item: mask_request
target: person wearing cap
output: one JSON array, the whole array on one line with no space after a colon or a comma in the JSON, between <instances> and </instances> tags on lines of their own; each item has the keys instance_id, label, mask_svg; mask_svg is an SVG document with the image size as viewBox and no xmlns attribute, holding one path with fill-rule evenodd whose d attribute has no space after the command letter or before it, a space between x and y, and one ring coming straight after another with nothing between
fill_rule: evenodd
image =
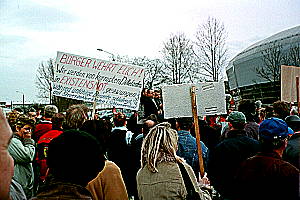
<instances>
[{"instance_id":1,"label":"person wearing cap","mask_svg":"<svg viewBox=\"0 0 300 200\"><path fill-rule=\"evenodd\" d=\"M16 127L16 131L13 136L9 145L8 150L14 161L14 174L13 179L19 183L22 187L25 193L27 198L30 198L33 194L34 175L32 163L34 159L35 153L35 143L33 139L31 139L32 129L33 129L34 121L25 115L20 115L17 120Z\"/></svg>"},{"instance_id":2,"label":"person wearing cap","mask_svg":"<svg viewBox=\"0 0 300 200\"><path fill-rule=\"evenodd\" d=\"M286 118L285 120L288 125L294 132L294 134L290 135L287 146L283 154L283 158L284 160L289 162L299 169L300 169L300 118L296 115L291 115L287 117Z\"/></svg>"},{"instance_id":3,"label":"person wearing cap","mask_svg":"<svg viewBox=\"0 0 300 200\"><path fill-rule=\"evenodd\" d=\"M279 199L286 199L290 200L299 199L299 178L300 172L296 167L282 159L282 155L287 145L288 137L292 130L288 128L286 122L278 118L273 117L265 120L260 124L259 131L259 138L261 145L261 152L243 162L236 175L236 199L270 199L274 200Z\"/></svg>"},{"instance_id":4,"label":"person wearing cap","mask_svg":"<svg viewBox=\"0 0 300 200\"><path fill-rule=\"evenodd\" d=\"M242 112L234 111L229 114L226 120L229 124L229 130L226 138L222 141L214 148L210 149L209 153L208 162L208 176L214 189L224 198L230 199L235 195L234 178L235 174L239 167L240 163L241 163L248 158L255 155L260 149L260 146L258 141L248 136L244 129L246 121L245 115Z\"/></svg>"}]
</instances>

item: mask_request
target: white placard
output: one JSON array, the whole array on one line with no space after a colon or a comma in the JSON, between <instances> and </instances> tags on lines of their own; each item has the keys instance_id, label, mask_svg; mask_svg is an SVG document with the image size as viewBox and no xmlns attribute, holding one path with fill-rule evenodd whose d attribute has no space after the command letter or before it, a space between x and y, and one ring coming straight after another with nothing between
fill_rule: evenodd
<instances>
[{"instance_id":1,"label":"white placard","mask_svg":"<svg viewBox=\"0 0 300 200\"><path fill-rule=\"evenodd\" d=\"M143 87L144 72L145 72L144 68L140 66L131 65L103 60L61 52L57 52L57 55L54 73L53 91L53 95L63 97L92 102L96 101L98 103L125 109L138 110L140 99L141 91Z\"/></svg>"},{"instance_id":2,"label":"white placard","mask_svg":"<svg viewBox=\"0 0 300 200\"><path fill-rule=\"evenodd\" d=\"M196 86L196 94L197 112L199 116L226 114L226 105L225 88L223 82L212 82L208 83L190 84L185 84L166 86L163 87L162 92L164 111L164 118L168 119L169 118L192 117L191 96L190 90L192 86Z\"/></svg>"}]
</instances>

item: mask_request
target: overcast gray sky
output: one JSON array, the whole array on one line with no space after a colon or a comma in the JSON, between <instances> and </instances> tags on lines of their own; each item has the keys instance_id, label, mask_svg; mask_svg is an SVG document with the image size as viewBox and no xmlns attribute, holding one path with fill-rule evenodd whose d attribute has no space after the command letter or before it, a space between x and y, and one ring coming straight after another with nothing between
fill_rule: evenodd
<instances>
[{"instance_id":1,"label":"overcast gray sky","mask_svg":"<svg viewBox=\"0 0 300 200\"><path fill-rule=\"evenodd\" d=\"M86 0L82 1L72 0L0 0L0 101L22 101L22 94L15 91L19 90L24 93L26 101L39 102L35 86L36 72L40 63L56 56L56 51L61 51L95 58L108 59L108 55L102 52L96 51L97 47L116 54L132 56L146 56L152 58L159 57L163 42L167 40L171 33L184 32L190 39L194 38L198 26L206 21L209 16L215 17L223 22L228 33L227 46L231 58L250 45L260 40L286 29L300 25L300 0L212 0L208 1L192 0L181 1L177 0L112 0L108 1L100 0Z\"/></svg>"}]
</instances>

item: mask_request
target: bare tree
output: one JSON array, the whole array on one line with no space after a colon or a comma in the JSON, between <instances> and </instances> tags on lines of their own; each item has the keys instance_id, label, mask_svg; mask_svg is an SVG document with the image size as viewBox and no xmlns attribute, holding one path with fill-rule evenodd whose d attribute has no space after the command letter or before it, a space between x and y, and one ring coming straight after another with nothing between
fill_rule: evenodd
<instances>
[{"instance_id":1,"label":"bare tree","mask_svg":"<svg viewBox=\"0 0 300 200\"><path fill-rule=\"evenodd\" d=\"M297 66L300 67L300 45L298 44L299 45L292 46L290 47L288 55L289 59L288 62L289 60L289 65L293 66Z\"/></svg>"},{"instance_id":2,"label":"bare tree","mask_svg":"<svg viewBox=\"0 0 300 200\"><path fill-rule=\"evenodd\" d=\"M197 71L200 75L204 76L207 81L218 81L221 77L224 66L225 67L227 60L227 54L226 41L227 35L224 24L219 21L215 18L209 17L207 21L203 24L198 27L198 31L196 33L195 49L194 51L196 56L198 60L198 66L199 66Z\"/></svg>"},{"instance_id":3,"label":"bare tree","mask_svg":"<svg viewBox=\"0 0 300 200\"><path fill-rule=\"evenodd\" d=\"M193 47L191 40L186 37L184 33L180 33L176 35L172 34L168 41L164 43L164 46L162 51L163 59L165 63L164 68L164 82L173 81L170 83L177 84L188 82L193 82L192 74L193 60L194 60Z\"/></svg>"},{"instance_id":4,"label":"bare tree","mask_svg":"<svg viewBox=\"0 0 300 200\"><path fill-rule=\"evenodd\" d=\"M49 59L46 63L44 62L42 62L38 68L36 78L36 86L39 91L39 93L38 97L44 99L49 99L49 102L51 105L52 101L51 93L52 91L52 85L51 85L54 79L54 66L55 62L53 59Z\"/></svg>"},{"instance_id":5,"label":"bare tree","mask_svg":"<svg viewBox=\"0 0 300 200\"><path fill-rule=\"evenodd\" d=\"M158 59L152 59L145 56L143 57L132 57L116 55L116 61L120 62L124 62L130 64L142 66L145 68L144 87L152 89L152 88L157 87L163 82L163 68L164 64L162 60Z\"/></svg>"},{"instance_id":6,"label":"bare tree","mask_svg":"<svg viewBox=\"0 0 300 200\"><path fill-rule=\"evenodd\" d=\"M262 57L263 65L256 68L256 71L257 75L264 79L265 79L270 82L275 82L279 81L281 76L280 73L281 72L280 67L283 64L288 64L287 58L282 49L282 45L276 42L274 42L270 47L262 51Z\"/></svg>"},{"instance_id":7,"label":"bare tree","mask_svg":"<svg viewBox=\"0 0 300 200\"><path fill-rule=\"evenodd\" d=\"M54 72L55 60L51 59L50 59L46 62L42 62L38 68L36 78L36 86L39 91L39 93L38 97L44 99L49 99L49 103L52 104L56 105L60 111L66 110L70 105L74 104L78 104L84 102L78 100L65 98L63 97L52 96L52 83L54 79Z\"/></svg>"}]
</instances>

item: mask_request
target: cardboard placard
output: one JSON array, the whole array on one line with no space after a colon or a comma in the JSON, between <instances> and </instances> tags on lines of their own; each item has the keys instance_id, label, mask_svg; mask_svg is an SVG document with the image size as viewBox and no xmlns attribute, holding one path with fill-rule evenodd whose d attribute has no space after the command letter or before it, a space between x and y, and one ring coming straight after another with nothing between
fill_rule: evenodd
<instances>
[{"instance_id":1,"label":"cardboard placard","mask_svg":"<svg viewBox=\"0 0 300 200\"><path fill-rule=\"evenodd\" d=\"M226 105L225 88L223 82L208 82L210 83L188 84L182 84L166 86L162 87L162 92L164 111L164 116L167 120L167 118L192 117L192 109L190 91L191 87L194 86L196 87L197 111L199 116L226 114Z\"/></svg>"}]
</instances>

